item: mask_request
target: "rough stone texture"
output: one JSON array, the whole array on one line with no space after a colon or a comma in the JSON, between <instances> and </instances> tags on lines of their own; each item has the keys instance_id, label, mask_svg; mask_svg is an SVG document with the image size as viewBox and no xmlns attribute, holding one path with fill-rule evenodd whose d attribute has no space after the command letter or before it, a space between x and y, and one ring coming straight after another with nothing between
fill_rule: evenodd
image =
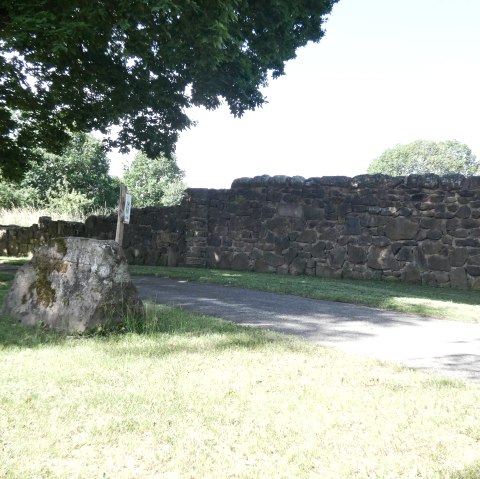
<instances>
[{"instance_id":1,"label":"rough stone texture","mask_svg":"<svg viewBox=\"0 0 480 479\"><path fill-rule=\"evenodd\" d=\"M342 177L309 178L278 176L235 179L230 190L190 189L181 205L176 207L133 209L131 224L125 226L124 250L129 263L138 264L185 265L335 277L385 278L464 288L479 288L480 265L476 258L480 255L480 177L421 175L394 178L383 175L361 175L354 178ZM65 235L113 239L115 233L116 217L89 217L85 224L57 222L44 218L30 228L0 227L0 255L23 255L53 237Z\"/></svg>"},{"instance_id":2,"label":"rough stone texture","mask_svg":"<svg viewBox=\"0 0 480 479\"><path fill-rule=\"evenodd\" d=\"M53 240L50 246L40 247L30 262L19 269L17 273L4 305L4 313L11 315L24 324L31 325L42 323L54 329L71 332L82 332L96 328L100 325L107 327L113 326L124 318L126 314L143 314L143 306L130 279L126 260L120 247L116 242L83 238L66 237Z\"/></svg>"}]
</instances>

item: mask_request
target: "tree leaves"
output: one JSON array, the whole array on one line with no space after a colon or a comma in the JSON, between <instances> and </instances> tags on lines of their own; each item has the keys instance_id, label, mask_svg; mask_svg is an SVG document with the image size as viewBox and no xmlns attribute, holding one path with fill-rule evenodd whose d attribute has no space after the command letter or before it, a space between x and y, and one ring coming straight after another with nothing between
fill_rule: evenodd
<instances>
[{"instance_id":1,"label":"tree leaves","mask_svg":"<svg viewBox=\"0 0 480 479\"><path fill-rule=\"evenodd\" d=\"M367 172L371 174L380 173L392 176L405 176L411 174L419 174L434 173L440 175L459 173L467 176L480 174L480 164L468 146L455 140L440 142L418 140L406 145L398 145L385 151L369 165Z\"/></svg>"},{"instance_id":2,"label":"tree leaves","mask_svg":"<svg viewBox=\"0 0 480 479\"><path fill-rule=\"evenodd\" d=\"M123 180L133 198L134 207L162 206L170 206L180 203L184 193L186 186L183 182L184 172L177 167L175 159L162 156L152 159L148 158L145 154L138 152L135 157L131 165L124 170Z\"/></svg>"},{"instance_id":3,"label":"tree leaves","mask_svg":"<svg viewBox=\"0 0 480 479\"><path fill-rule=\"evenodd\" d=\"M190 105L201 105L214 109L224 99L235 116L264 104L265 99L259 88L266 85L270 72L275 77L283 74L284 63L295 56L295 50L309 41L318 41L323 34L322 25L324 17L338 0L196 0L84 0L80 2L60 2L56 0L6 0L0 12L0 165L8 176L17 176L26 168L28 151L37 146L56 153L68 140L64 131L89 131L93 128L108 133L114 125L120 125L121 131L117 138L110 137L108 144L125 152L132 148L143 150L151 159L161 154L172 155L179 133L192 125L185 111ZM28 121L17 120L13 113L20 110Z\"/></svg>"}]
</instances>

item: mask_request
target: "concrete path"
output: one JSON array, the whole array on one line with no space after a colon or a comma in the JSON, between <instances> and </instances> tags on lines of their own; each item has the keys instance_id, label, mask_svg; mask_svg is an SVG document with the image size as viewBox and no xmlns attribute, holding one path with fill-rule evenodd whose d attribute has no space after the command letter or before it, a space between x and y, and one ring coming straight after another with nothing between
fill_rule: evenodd
<instances>
[{"instance_id":1,"label":"concrete path","mask_svg":"<svg viewBox=\"0 0 480 479\"><path fill-rule=\"evenodd\" d=\"M411 367L425 369L463 379L480 382L480 325L426 318L343 303L313 300L292 296L200 283L165 279L156 277L134 276L133 279L142 297L159 303L177 306L196 312L229 320L245 325L266 328L282 333L298 335L320 344L326 345L384 360L400 363Z\"/></svg>"}]
</instances>

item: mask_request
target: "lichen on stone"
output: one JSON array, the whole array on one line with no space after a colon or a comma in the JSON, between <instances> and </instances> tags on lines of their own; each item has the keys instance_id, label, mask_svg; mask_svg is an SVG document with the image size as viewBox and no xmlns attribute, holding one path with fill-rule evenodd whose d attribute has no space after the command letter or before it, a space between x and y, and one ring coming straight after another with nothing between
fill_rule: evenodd
<instances>
[{"instance_id":1,"label":"lichen on stone","mask_svg":"<svg viewBox=\"0 0 480 479\"><path fill-rule=\"evenodd\" d=\"M30 290L35 289L39 302L43 305L47 307L53 304L56 299L56 293L50 278L51 274L55 271L59 273L65 273L68 268L68 264L60 260L53 260L43 254L39 254L32 259L32 265L37 275L37 279L31 286Z\"/></svg>"},{"instance_id":2,"label":"lichen on stone","mask_svg":"<svg viewBox=\"0 0 480 479\"><path fill-rule=\"evenodd\" d=\"M61 254L63 258L66 255L68 248L64 237L57 237L59 238L54 238L51 242L51 246L53 246L56 248L57 252Z\"/></svg>"}]
</instances>

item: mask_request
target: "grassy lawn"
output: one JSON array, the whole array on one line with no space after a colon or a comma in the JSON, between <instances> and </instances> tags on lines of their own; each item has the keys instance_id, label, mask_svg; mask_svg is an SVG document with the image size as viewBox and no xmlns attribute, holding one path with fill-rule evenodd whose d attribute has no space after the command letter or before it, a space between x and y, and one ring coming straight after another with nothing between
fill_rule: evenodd
<instances>
[{"instance_id":1,"label":"grassy lawn","mask_svg":"<svg viewBox=\"0 0 480 479\"><path fill-rule=\"evenodd\" d=\"M319 347L304 341L166 307L150 305L146 323L128 322L125 334L83 337L70 337L35 328L24 327L0 316L0 477L11 478L254 478L391 479L395 478L476 479L480 476L480 387L374 361ZM4 294L13 274L0 271L0 295Z\"/></svg>"},{"instance_id":2,"label":"grassy lawn","mask_svg":"<svg viewBox=\"0 0 480 479\"><path fill-rule=\"evenodd\" d=\"M224 285L296 295L311 298L359 304L402 312L412 313L432 317L476 323L480 322L480 292L431 287L398 282L336 279L301 276L281 275L194 268L177 268L130 265L131 274L154 275L178 279L216 283Z\"/></svg>"},{"instance_id":3,"label":"grassy lawn","mask_svg":"<svg viewBox=\"0 0 480 479\"><path fill-rule=\"evenodd\" d=\"M24 264L30 260L30 257L16 257L0 256L0 264L3 265L17 265L19 266Z\"/></svg>"}]
</instances>

